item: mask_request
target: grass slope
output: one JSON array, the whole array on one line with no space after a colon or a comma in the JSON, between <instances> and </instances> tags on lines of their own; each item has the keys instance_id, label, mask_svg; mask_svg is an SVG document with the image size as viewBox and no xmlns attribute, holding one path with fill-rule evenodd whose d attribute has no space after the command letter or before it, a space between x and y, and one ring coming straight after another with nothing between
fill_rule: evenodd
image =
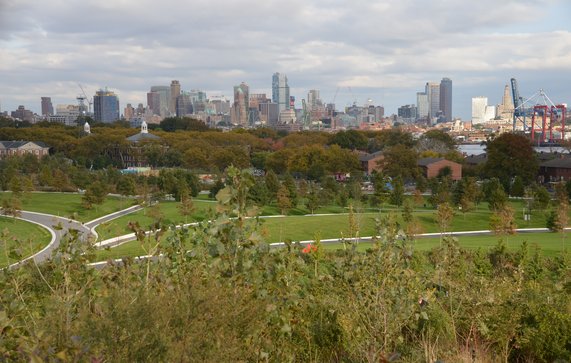
<instances>
[{"instance_id":1,"label":"grass slope","mask_svg":"<svg viewBox=\"0 0 571 363\"><path fill-rule=\"evenodd\" d=\"M83 208L81 204L82 195L73 193L29 193L22 198L22 206L23 210L49 214L71 218L75 219L82 222L87 222L97 218L117 211L132 206L135 200L129 199L122 199L118 197L108 196L103 204L95 206L90 210ZM12 193L9 192L0 192L0 199L8 198Z\"/></svg>"},{"instance_id":2,"label":"grass slope","mask_svg":"<svg viewBox=\"0 0 571 363\"><path fill-rule=\"evenodd\" d=\"M51 238L51 234L43 228L35 224L20 220L4 217L0 217L0 267L4 267L21 259L22 258L11 259L8 255L11 248L16 248L19 254L24 258L40 250L50 242Z\"/></svg>"}]
</instances>

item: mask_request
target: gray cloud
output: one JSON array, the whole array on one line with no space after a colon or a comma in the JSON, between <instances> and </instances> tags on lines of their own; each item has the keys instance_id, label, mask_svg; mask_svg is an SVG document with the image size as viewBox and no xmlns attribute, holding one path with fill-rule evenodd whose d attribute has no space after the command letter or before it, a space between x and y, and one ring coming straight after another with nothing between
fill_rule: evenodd
<instances>
[{"instance_id":1,"label":"gray cloud","mask_svg":"<svg viewBox=\"0 0 571 363\"><path fill-rule=\"evenodd\" d=\"M58 103L72 103L79 92L78 81L91 93L101 87L108 86L120 94L122 104L145 102L145 94L151 85L168 84L171 79L179 79L184 89L196 88L231 95L233 85L245 80L254 91L269 91L273 71L286 73L298 99L305 98L308 89L319 88L325 100L332 100L338 87L338 105L371 98L393 113L399 105L415 102L415 92L422 90L426 81L438 81L445 76L454 79L454 114L468 118L471 96L484 94L499 102L504 85L514 75L531 94L538 88L552 89L553 98L563 103L571 98L571 92L561 85L563 73L571 69L571 33L566 23L554 24L550 14L569 11L570 7L565 0L507 1L484 0L469 2L459 0L425 1L418 0L356 1L321 0L309 1L275 1L233 0L183 2L172 0L63 1L0 0L0 102L3 110L14 110L19 103L38 111L40 96L50 96ZM512 31L527 27L529 19L533 19L533 32Z\"/></svg>"}]
</instances>

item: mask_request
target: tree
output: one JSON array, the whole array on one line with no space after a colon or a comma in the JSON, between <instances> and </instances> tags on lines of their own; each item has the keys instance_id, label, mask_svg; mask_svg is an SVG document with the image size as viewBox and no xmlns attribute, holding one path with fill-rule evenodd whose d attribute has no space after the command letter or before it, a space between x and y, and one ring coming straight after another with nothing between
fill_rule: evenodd
<instances>
[{"instance_id":1,"label":"tree","mask_svg":"<svg viewBox=\"0 0 571 363\"><path fill-rule=\"evenodd\" d=\"M135 195L136 186L135 181L133 177L128 175L125 175L120 178L117 184L116 188L118 193L123 196L130 196Z\"/></svg>"},{"instance_id":2,"label":"tree","mask_svg":"<svg viewBox=\"0 0 571 363\"><path fill-rule=\"evenodd\" d=\"M454 215L454 211L450 204L445 202L438 205L437 210L436 216L439 228L441 235L441 240L443 234L447 232Z\"/></svg>"},{"instance_id":3,"label":"tree","mask_svg":"<svg viewBox=\"0 0 571 363\"><path fill-rule=\"evenodd\" d=\"M218 178L215 183L210 189L209 194L209 198L214 199L219 191L223 189L225 186L224 182L220 179L222 178Z\"/></svg>"},{"instance_id":4,"label":"tree","mask_svg":"<svg viewBox=\"0 0 571 363\"><path fill-rule=\"evenodd\" d=\"M514 176L519 176L525 184L529 184L535 179L539 165L531 142L526 135L511 133L504 133L494 138L489 139L486 143L487 160L484 169L489 178L497 177L507 191Z\"/></svg>"},{"instance_id":5,"label":"tree","mask_svg":"<svg viewBox=\"0 0 571 363\"><path fill-rule=\"evenodd\" d=\"M490 227L493 232L497 235L503 236L504 235L512 235L516 233L517 226L514 219L514 209L510 206L505 204L495 209L490 219Z\"/></svg>"},{"instance_id":6,"label":"tree","mask_svg":"<svg viewBox=\"0 0 571 363\"><path fill-rule=\"evenodd\" d=\"M256 205L263 206L269 203L270 199L270 194L264 181L258 178L249 190L249 197Z\"/></svg>"},{"instance_id":7,"label":"tree","mask_svg":"<svg viewBox=\"0 0 571 363\"><path fill-rule=\"evenodd\" d=\"M311 214L314 214L315 210L319 208L321 205L321 197L318 189L314 183L310 183L309 190L307 194L306 203L306 207L310 210Z\"/></svg>"},{"instance_id":8,"label":"tree","mask_svg":"<svg viewBox=\"0 0 571 363\"><path fill-rule=\"evenodd\" d=\"M484 192L485 198L489 205L489 210L498 210L507 204L508 200L507 194L505 192L504 188L500 182L498 178L494 178L485 183L484 188Z\"/></svg>"},{"instance_id":9,"label":"tree","mask_svg":"<svg viewBox=\"0 0 571 363\"><path fill-rule=\"evenodd\" d=\"M337 145L344 149L357 150L364 150L367 148L368 142L367 138L360 132L356 130L350 130L346 131L340 131L334 134L329 144L332 145Z\"/></svg>"},{"instance_id":10,"label":"tree","mask_svg":"<svg viewBox=\"0 0 571 363\"><path fill-rule=\"evenodd\" d=\"M298 203L298 199L297 188L295 181L292 175L288 173L287 173L284 179L283 186L284 184L288 191L288 196L291 202L292 207L296 207Z\"/></svg>"},{"instance_id":11,"label":"tree","mask_svg":"<svg viewBox=\"0 0 571 363\"><path fill-rule=\"evenodd\" d=\"M178 209L181 214L185 217L185 223L188 223L188 216L192 214L193 213L195 208L194 205L192 198L189 193L188 188L186 186L181 189L180 194L180 204L178 205Z\"/></svg>"},{"instance_id":12,"label":"tree","mask_svg":"<svg viewBox=\"0 0 571 363\"><path fill-rule=\"evenodd\" d=\"M265 178L265 182L269 195L269 201L270 203L277 198L277 194L280 187L280 183L278 178L276 174L273 170L271 170L266 173Z\"/></svg>"},{"instance_id":13,"label":"tree","mask_svg":"<svg viewBox=\"0 0 571 363\"><path fill-rule=\"evenodd\" d=\"M399 207L403 204L404 194L404 184L401 178L397 177L393 179L393 183L392 184L393 188L390 194L390 203L396 206Z\"/></svg>"},{"instance_id":14,"label":"tree","mask_svg":"<svg viewBox=\"0 0 571 363\"><path fill-rule=\"evenodd\" d=\"M280 208L280 213L285 215L292 207L292 203L290 198L289 196L290 194L288 188L284 185L282 185L278 191L277 198L277 202L279 210Z\"/></svg>"},{"instance_id":15,"label":"tree","mask_svg":"<svg viewBox=\"0 0 571 363\"><path fill-rule=\"evenodd\" d=\"M532 189L533 201L534 208L538 209L539 210L544 210L548 207L551 200L551 197L549 193L545 187L538 185L534 185Z\"/></svg>"},{"instance_id":16,"label":"tree","mask_svg":"<svg viewBox=\"0 0 571 363\"><path fill-rule=\"evenodd\" d=\"M386 175L395 178L399 176L404 180L416 179L420 174L417 164L418 158L417 152L415 150L404 145L396 145L386 149L383 153L383 158L379 162L381 168Z\"/></svg>"},{"instance_id":17,"label":"tree","mask_svg":"<svg viewBox=\"0 0 571 363\"><path fill-rule=\"evenodd\" d=\"M510 190L510 194L515 197L523 197L525 192L525 187L522 179L519 175L515 176L515 177Z\"/></svg>"},{"instance_id":18,"label":"tree","mask_svg":"<svg viewBox=\"0 0 571 363\"><path fill-rule=\"evenodd\" d=\"M98 205L102 204L105 200L107 193L105 186L100 181L96 181L88 186L82 198L82 205L87 209L91 209L94 205Z\"/></svg>"}]
</instances>

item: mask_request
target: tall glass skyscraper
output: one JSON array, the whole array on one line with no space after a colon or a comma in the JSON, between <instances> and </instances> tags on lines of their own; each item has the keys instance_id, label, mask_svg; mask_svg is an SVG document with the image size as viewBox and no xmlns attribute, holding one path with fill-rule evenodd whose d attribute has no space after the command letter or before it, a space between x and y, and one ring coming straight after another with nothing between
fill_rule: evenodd
<instances>
[{"instance_id":1,"label":"tall glass skyscraper","mask_svg":"<svg viewBox=\"0 0 571 363\"><path fill-rule=\"evenodd\" d=\"M452 80L448 78L442 78L440 85L440 109L443 113L446 122L452 121Z\"/></svg>"},{"instance_id":2,"label":"tall glass skyscraper","mask_svg":"<svg viewBox=\"0 0 571 363\"><path fill-rule=\"evenodd\" d=\"M290 91L286 74L281 74L277 72L273 74L272 81L272 101L278 104L278 112L288 109L290 109Z\"/></svg>"},{"instance_id":3,"label":"tall glass skyscraper","mask_svg":"<svg viewBox=\"0 0 571 363\"><path fill-rule=\"evenodd\" d=\"M119 101L118 97L114 93L110 91L101 89L102 90L97 91L93 99L94 113L94 117L95 121L100 122L110 123L116 121L120 119L120 114Z\"/></svg>"}]
</instances>

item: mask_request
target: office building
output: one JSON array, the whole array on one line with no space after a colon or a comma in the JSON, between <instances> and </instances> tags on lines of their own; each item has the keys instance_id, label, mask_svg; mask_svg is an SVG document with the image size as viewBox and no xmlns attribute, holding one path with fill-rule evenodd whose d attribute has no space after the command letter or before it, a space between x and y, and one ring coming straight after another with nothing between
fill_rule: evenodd
<instances>
[{"instance_id":1,"label":"office building","mask_svg":"<svg viewBox=\"0 0 571 363\"><path fill-rule=\"evenodd\" d=\"M93 99L94 113L94 117L95 121L99 122L110 123L116 121L120 119L120 115L119 100L115 93L106 89L105 90L101 89L102 90L97 91Z\"/></svg>"},{"instance_id":2,"label":"office building","mask_svg":"<svg viewBox=\"0 0 571 363\"><path fill-rule=\"evenodd\" d=\"M170 110L169 111L171 88L168 86L151 86L151 93L155 93L159 94L159 104L157 109L153 108L153 112L158 115L162 117L166 117L171 115Z\"/></svg>"},{"instance_id":3,"label":"office building","mask_svg":"<svg viewBox=\"0 0 571 363\"><path fill-rule=\"evenodd\" d=\"M428 98L428 113L431 123L438 117L440 109L440 83L426 82L425 92Z\"/></svg>"},{"instance_id":4,"label":"office building","mask_svg":"<svg viewBox=\"0 0 571 363\"><path fill-rule=\"evenodd\" d=\"M135 115L135 110L130 103L128 103L124 110L124 116L125 120L130 121Z\"/></svg>"},{"instance_id":5,"label":"office building","mask_svg":"<svg viewBox=\"0 0 571 363\"><path fill-rule=\"evenodd\" d=\"M11 117L17 119L24 121L27 121L31 123L35 122L35 119L34 114L32 111L28 110L22 105L20 105L17 109L16 111L12 111L11 113Z\"/></svg>"},{"instance_id":6,"label":"office building","mask_svg":"<svg viewBox=\"0 0 571 363\"><path fill-rule=\"evenodd\" d=\"M440 110L442 111L444 120L446 122L452 121L452 80L448 78L442 78L440 85Z\"/></svg>"},{"instance_id":7,"label":"office building","mask_svg":"<svg viewBox=\"0 0 571 363\"><path fill-rule=\"evenodd\" d=\"M187 92L183 92L177 97L176 102L176 116L178 117L182 117L193 114L194 108L193 110L193 105L190 94Z\"/></svg>"},{"instance_id":8,"label":"office building","mask_svg":"<svg viewBox=\"0 0 571 363\"><path fill-rule=\"evenodd\" d=\"M41 97L41 112L42 116L51 115L55 114L54 113L53 105L50 97Z\"/></svg>"},{"instance_id":9,"label":"office building","mask_svg":"<svg viewBox=\"0 0 571 363\"><path fill-rule=\"evenodd\" d=\"M278 104L278 107L280 114L282 110L290 109L290 91L286 74L274 73L272 77L272 101Z\"/></svg>"},{"instance_id":10,"label":"office building","mask_svg":"<svg viewBox=\"0 0 571 363\"><path fill-rule=\"evenodd\" d=\"M397 115L399 118L406 122L413 122L416 120L417 116L417 107L414 105L405 105L398 108Z\"/></svg>"},{"instance_id":11,"label":"office building","mask_svg":"<svg viewBox=\"0 0 571 363\"><path fill-rule=\"evenodd\" d=\"M232 109L232 123L244 127L248 125L249 115L248 116L249 108L249 87L246 83L242 82L239 86L234 86L234 101Z\"/></svg>"},{"instance_id":12,"label":"office building","mask_svg":"<svg viewBox=\"0 0 571 363\"><path fill-rule=\"evenodd\" d=\"M170 97L169 108L169 112L172 116L176 114L176 106L177 98L181 93L181 86L178 80L172 80L170 87Z\"/></svg>"},{"instance_id":13,"label":"office building","mask_svg":"<svg viewBox=\"0 0 571 363\"><path fill-rule=\"evenodd\" d=\"M483 96L472 97L472 124L480 124L491 120L495 118L496 114L496 110L495 106L488 106L488 98Z\"/></svg>"},{"instance_id":14,"label":"office building","mask_svg":"<svg viewBox=\"0 0 571 363\"><path fill-rule=\"evenodd\" d=\"M416 96L417 100L416 104L417 108L417 119L428 119L429 117L429 106L428 97L427 93L423 92L417 92Z\"/></svg>"}]
</instances>

